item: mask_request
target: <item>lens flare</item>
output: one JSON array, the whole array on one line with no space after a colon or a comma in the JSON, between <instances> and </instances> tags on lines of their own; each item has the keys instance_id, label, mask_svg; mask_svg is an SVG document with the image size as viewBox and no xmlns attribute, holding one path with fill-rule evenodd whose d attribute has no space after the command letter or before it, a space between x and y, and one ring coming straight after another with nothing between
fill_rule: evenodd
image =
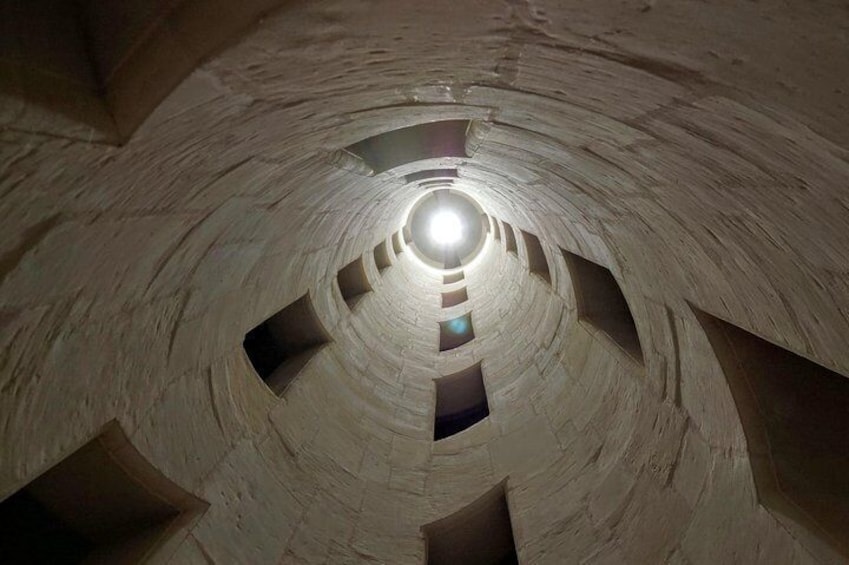
<instances>
[{"instance_id":1,"label":"lens flare","mask_svg":"<svg viewBox=\"0 0 849 565\"><path fill-rule=\"evenodd\" d=\"M430 223L430 237L436 243L442 245L453 245L460 241L463 235L463 226L458 216L454 213L449 211L442 210L435 213Z\"/></svg>"},{"instance_id":2,"label":"lens flare","mask_svg":"<svg viewBox=\"0 0 849 565\"><path fill-rule=\"evenodd\" d=\"M469 324L466 319L461 317L450 320L447 325L448 330L458 335L463 335L469 331Z\"/></svg>"}]
</instances>

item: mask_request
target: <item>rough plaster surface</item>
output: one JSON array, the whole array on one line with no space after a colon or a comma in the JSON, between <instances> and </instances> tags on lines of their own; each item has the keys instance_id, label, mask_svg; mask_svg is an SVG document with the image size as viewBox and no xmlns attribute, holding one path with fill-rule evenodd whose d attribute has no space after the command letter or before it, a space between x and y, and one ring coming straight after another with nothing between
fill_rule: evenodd
<instances>
[{"instance_id":1,"label":"rough plaster surface","mask_svg":"<svg viewBox=\"0 0 849 565\"><path fill-rule=\"evenodd\" d=\"M847 375L849 235L849 67L849 13L840 2L507 1L391 2L302 2L284 6L191 73L120 148L11 128L0 130L0 497L10 494L117 418L135 446L169 478L211 505L166 561L177 563L422 563L425 548L420 526L461 508L504 479L521 563L799 563L840 561L826 547L787 529L757 503L742 431L721 370L688 302ZM400 227L419 189L403 184L403 169L368 178L336 166L328 156L341 147L386 130L437 119L478 119L491 124L472 158L457 160L461 185L493 216L539 236L551 268L552 286L529 274L522 240L517 258L492 239L481 262L467 270L469 301L444 311L440 308L441 276L424 270L404 251L381 276L372 262L372 247ZM281 400L256 378L240 345L246 331L308 290L333 342L310 362ZM639 329L646 364L637 365L604 336L576 319L571 285L559 246L610 267L621 283ZM434 377L464 368L481 360L492 416L464 433L433 444ZM363 253L372 289L351 314L334 283L337 270ZM456 350L438 354L438 321L472 309L477 339ZM445 165L436 160L415 164L421 170Z\"/></svg>"}]
</instances>

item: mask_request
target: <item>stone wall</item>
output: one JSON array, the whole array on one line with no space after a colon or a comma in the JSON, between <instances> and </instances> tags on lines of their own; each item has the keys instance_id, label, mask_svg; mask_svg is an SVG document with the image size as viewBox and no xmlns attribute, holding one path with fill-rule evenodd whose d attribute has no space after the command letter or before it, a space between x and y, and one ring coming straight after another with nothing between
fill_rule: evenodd
<instances>
[{"instance_id":1,"label":"stone wall","mask_svg":"<svg viewBox=\"0 0 849 565\"><path fill-rule=\"evenodd\" d=\"M157 556L165 563L421 563L426 551L420 526L454 512L504 480L520 562L730 563L840 562L831 547L779 521L758 502L741 424L719 363L692 310L697 307L846 376L849 370L846 270L849 241L846 38L849 15L840 5L706 2L295 2L284 6L190 73L122 147L90 143L75 125L73 137L9 123L0 134L0 360L0 498L12 494L116 420L133 445L171 481L211 504L199 521ZM412 169L458 168L457 183L491 215L540 237L551 270L552 285L529 273L522 237L515 256L491 239L480 261L466 269L469 301L443 312L441 279L403 251L381 276L372 262L372 247L399 229L420 189L404 183L404 168L368 177L335 161L338 150L375 134L425 121L475 119L477 144L471 157L421 161ZM255 376L241 345L246 331L308 291L331 338L280 399ZM640 364L576 315L574 294L561 247L607 267L616 276L633 314L645 358ZM458 436L433 443L434 379L481 360L491 416ZM373 290L350 312L335 283L337 270L363 254ZM438 353L438 321L472 309L476 340L448 353Z\"/></svg>"}]
</instances>

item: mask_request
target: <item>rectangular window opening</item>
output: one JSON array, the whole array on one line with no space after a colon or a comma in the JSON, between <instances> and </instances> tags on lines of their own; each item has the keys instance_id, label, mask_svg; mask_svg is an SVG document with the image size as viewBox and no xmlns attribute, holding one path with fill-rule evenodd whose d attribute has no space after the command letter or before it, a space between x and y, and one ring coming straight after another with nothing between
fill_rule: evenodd
<instances>
[{"instance_id":1,"label":"rectangular window opening","mask_svg":"<svg viewBox=\"0 0 849 565\"><path fill-rule=\"evenodd\" d=\"M732 324L692 307L714 351L727 381L742 424L759 502L783 521L791 520L814 535L849 558L849 456L849 378L757 336Z\"/></svg>"},{"instance_id":2,"label":"rectangular window opening","mask_svg":"<svg viewBox=\"0 0 849 565\"><path fill-rule=\"evenodd\" d=\"M517 245L515 236L514 231L511 225L507 222L503 222L504 230L505 243L507 251L512 253L518 255L517 249Z\"/></svg>"},{"instance_id":3,"label":"rectangular window opening","mask_svg":"<svg viewBox=\"0 0 849 565\"><path fill-rule=\"evenodd\" d=\"M469 120L447 120L420 124L379 134L348 146L347 151L361 158L377 174L408 163L428 159L448 157L467 158L465 149L466 141L466 134L469 124Z\"/></svg>"},{"instance_id":4,"label":"rectangular window opening","mask_svg":"<svg viewBox=\"0 0 849 565\"><path fill-rule=\"evenodd\" d=\"M379 272L381 273L391 266L391 263L386 241L382 241L375 246L373 255L374 257L375 264Z\"/></svg>"},{"instance_id":5,"label":"rectangular window opening","mask_svg":"<svg viewBox=\"0 0 849 565\"><path fill-rule=\"evenodd\" d=\"M489 415L489 408L481 368L481 362L456 373L435 379L436 389L436 402L434 432L435 441L454 435L478 423Z\"/></svg>"},{"instance_id":6,"label":"rectangular window opening","mask_svg":"<svg viewBox=\"0 0 849 565\"><path fill-rule=\"evenodd\" d=\"M464 279L464 271L457 271L459 272L443 275L443 284L452 284L460 281Z\"/></svg>"},{"instance_id":7,"label":"rectangular window opening","mask_svg":"<svg viewBox=\"0 0 849 565\"><path fill-rule=\"evenodd\" d=\"M578 317L605 334L636 362L643 364L643 355L636 326L628 304L613 274L606 268L563 249L563 254L571 278L576 300Z\"/></svg>"},{"instance_id":8,"label":"rectangular window opening","mask_svg":"<svg viewBox=\"0 0 849 565\"><path fill-rule=\"evenodd\" d=\"M449 189L453 184L453 179L436 179L434 180L423 181L419 183L419 186L423 188L434 188L441 187L445 189Z\"/></svg>"},{"instance_id":9,"label":"rectangular window opening","mask_svg":"<svg viewBox=\"0 0 849 565\"><path fill-rule=\"evenodd\" d=\"M353 310L357 303L372 289L368 279L362 257L359 257L338 271L337 276L337 281L343 298L350 309Z\"/></svg>"},{"instance_id":10,"label":"rectangular window opening","mask_svg":"<svg viewBox=\"0 0 849 565\"><path fill-rule=\"evenodd\" d=\"M258 375L274 393L281 397L300 371L308 362L330 339L315 311L309 293L294 301L247 333L243 345L251 363Z\"/></svg>"},{"instance_id":11,"label":"rectangular window opening","mask_svg":"<svg viewBox=\"0 0 849 565\"><path fill-rule=\"evenodd\" d=\"M472 324L471 313L466 314L447 321L439 322L440 334L440 342L439 349L441 352L453 349L465 344L474 339L474 332Z\"/></svg>"},{"instance_id":12,"label":"rectangular window opening","mask_svg":"<svg viewBox=\"0 0 849 565\"><path fill-rule=\"evenodd\" d=\"M533 234L521 230L527 253L530 272L537 275L550 285L551 283L551 277L548 263L546 258L545 253L537 236Z\"/></svg>"},{"instance_id":13,"label":"rectangular window opening","mask_svg":"<svg viewBox=\"0 0 849 565\"><path fill-rule=\"evenodd\" d=\"M458 305L468 300L467 287L463 287L459 289L442 293L442 307L446 308Z\"/></svg>"},{"instance_id":14,"label":"rectangular window opening","mask_svg":"<svg viewBox=\"0 0 849 565\"><path fill-rule=\"evenodd\" d=\"M458 173L456 169L432 169L430 170L423 170L408 174L405 177L406 183L410 183L432 179L454 179L459 177Z\"/></svg>"},{"instance_id":15,"label":"rectangular window opening","mask_svg":"<svg viewBox=\"0 0 849 565\"><path fill-rule=\"evenodd\" d=\"M506 491L506 480L466 506L447 516L422 527L427 546L427 565L485 564L502 565L519 564L515 545Z\"/></svg>"},{"instance_id":16,"label":"rectangular window opening","mask_svg":"<svg viewBox=\"0 0 849 565\"><path fill-rule=\"evenodd\" d=\"M4 563L40 563L65 564L85 562L134 563L146 562L167 542L189 526L208 506L161 474L133 447L117 423L111 422L105 431L0 503L0 552Z\"/></svg>"}]
</instances>

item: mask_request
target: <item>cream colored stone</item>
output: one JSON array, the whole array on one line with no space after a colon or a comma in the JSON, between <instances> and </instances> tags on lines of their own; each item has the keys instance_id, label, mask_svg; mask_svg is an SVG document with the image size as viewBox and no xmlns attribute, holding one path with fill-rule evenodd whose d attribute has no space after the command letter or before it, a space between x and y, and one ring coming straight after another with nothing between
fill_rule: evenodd
<instances>
[{"instance_id":1,"label":"cream colored stone","mask_svg":"<svg viewBox=\"0 0 849 565\"><path fill-rule=\"evenodd\" d=\"M173 541L171 563L423 563L423 525L455 512L504 480L521 563L844 563L825 543L782 523L757 502L742 426L721 367L691 308L701 309L847 375L849 226L848 13L839 3L594 1L467 2L411 0L211 3L188 0L152 22L131 51L108 49L108 61L125 53L110 83L90 92L69 80L87 71L62 44L73 29L50 35L15 26L0 44L0 122L0 467L0 499L21 488L116 420L144 457L170 480L211 504L196 524ZM443 287L440 274L420 268L407 244L382 274L373 265L372 249L405 226L405 212L424 191L404 175L445 166L458 169L456 183L502 224L501 241L491 239L480 262L465 269L465 282ZM246 332L308 291L330 339L278 398L256 375L241 345ZM389 130L444 119L475 120L467 157L426 159L375 175L337 164L345 146ZM615 274L630 305L645 356L641 364L577 314L575 290L560 249L605 265ZM471 428L434 444L434 379L481 362L491 415ZM552 276L552 286L531 275L521 236L517 256L505 250L504 222L540 237ZM338 291L337 270L362 256L372 289L351 312ZM438 321L472 310L476 339L455 350L438 354ZM467 287L469 302L442 310L440 292ZM28 60L20 30L43 40ZM121 18L105 18L120 40Z\"/></svg>"}]
</instances>

